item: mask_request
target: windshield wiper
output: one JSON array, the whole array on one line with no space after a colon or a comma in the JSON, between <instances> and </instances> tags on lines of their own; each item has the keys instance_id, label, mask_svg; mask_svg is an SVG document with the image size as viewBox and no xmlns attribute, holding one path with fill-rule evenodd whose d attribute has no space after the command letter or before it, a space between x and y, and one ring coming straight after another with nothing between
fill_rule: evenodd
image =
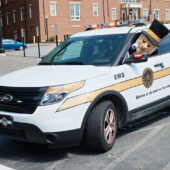
<instances>
[{"instance_id":1,"label":"windshield wiper","mask_svg":"<svg viewBox=\"0 0 170 170\"><path fill-rule=\"evenodd\" d=\"M78 62L74 61L75 62L63 62L59 63L61 62L55 63L53 64L55 65L84 65L86 64L82 62Z\"/></svg>"},{"instance_id":2,"label":"windshield wiper","mask_svg":"<svg viewBox=\"0 0 170 170\"><path fill-rule=\"evenodd\" d=\"M41 62L37 65L53 65L51 63Z\"/></svg>"}]
</instances>

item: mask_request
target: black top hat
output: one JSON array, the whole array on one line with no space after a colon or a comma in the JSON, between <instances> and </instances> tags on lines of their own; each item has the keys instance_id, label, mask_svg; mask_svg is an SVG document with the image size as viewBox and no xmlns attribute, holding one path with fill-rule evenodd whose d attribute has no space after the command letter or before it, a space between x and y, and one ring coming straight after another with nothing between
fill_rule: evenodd
<instances>
[{"instance_id":1,"label":"black top hat","mask_svg":"<svg viewBox=\"0 0 170 170\"><path fill-rule=\"evenodd\" d=\"M155 19L151 25L148 30L144 31L143 32L151 42L157 46L159 46L159 44L160 40L164 38L169 32L168 28L166 27L161 23L159 21Z\"/></svg>"}]
</instances>

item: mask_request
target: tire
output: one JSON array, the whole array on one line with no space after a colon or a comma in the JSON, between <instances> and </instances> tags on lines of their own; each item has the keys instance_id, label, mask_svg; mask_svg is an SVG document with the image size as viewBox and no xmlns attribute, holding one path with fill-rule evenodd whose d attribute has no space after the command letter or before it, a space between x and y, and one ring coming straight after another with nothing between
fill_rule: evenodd
<instances>
[{"instance_id":1,"label":"tire","mask_svg":"<svg viewBox=\"0 0 170 170\"><path fill-rule=\"evenodd\" d=\"M18 50L20 50L20 51L24 49L23 46L19 46Z\"/></svg>"},{"instance_id":2,"label":"tire","mask_svg":"<svg viewBox=\"0 0 170 170\"><path fill-rule=\"evenodd\" d=\"M116 137L117 131L117 119L116 110L113 103L110 101L103 101L95 106L91 112L90 117L89 115L88 121L86 127L85 137L88 145L91 149L102 152L105 152L111 150L113 146Z\"/></svg>"},{"instance_id":3,"label":"tire","mask_svg":"<svg viewBox=\"0 0 170 170\"><path fill-rule=\"evenodd\" d=\"M170 112L170 107L165 107L167 108L162 109L162 111L169 112Z\"/></svg>"}]
</instances>

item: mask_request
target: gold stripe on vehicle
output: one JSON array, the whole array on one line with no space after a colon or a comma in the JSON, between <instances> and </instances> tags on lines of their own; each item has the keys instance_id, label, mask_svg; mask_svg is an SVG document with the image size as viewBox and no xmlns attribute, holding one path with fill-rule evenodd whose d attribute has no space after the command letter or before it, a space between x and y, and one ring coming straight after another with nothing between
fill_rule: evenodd
<instances>
[{"instance_id":1,"label":"gold stripe on vehicle","mask_svg":"<svg viewBox=\"0 0 170 170\"><path fill-rule=\"evenodd\" d=\"M163 70L162 70L158 72L155 72L154 75L154 80L164 77L170 75L170 68L168 68Z\"/></svg>"},{"instance_id":2,"label":"gold stripe on vehicle","mask_svg":"<svg viewBox=\"0 0 170 170\"><path fill-rule=\"evenodd\" d=\"M154 38L157 42L160 42L161 39L155 34L152 30L148 29L147 32L150 36Z\"/></svg>"},{"instance_id":3,"label":"gold stripe on vehicle","mask_svg":"<svg viewBox=\"0 0 170 170\"><path fill-rule=\"evenodd\" d=\"M91 102L100 94L106 91L107 91L111 90L119 92L135 87L143 84L142 81L142 77L138 77L138 78L133 79L122 82L118 84L113 85L99 90L87 93L73 97L67 99L61 106L57 111L61 111L78 105L85 103ZM170 68L157 72L154 73L154 80L167 76L170 74Z\"/></svg>"}]
</instances>

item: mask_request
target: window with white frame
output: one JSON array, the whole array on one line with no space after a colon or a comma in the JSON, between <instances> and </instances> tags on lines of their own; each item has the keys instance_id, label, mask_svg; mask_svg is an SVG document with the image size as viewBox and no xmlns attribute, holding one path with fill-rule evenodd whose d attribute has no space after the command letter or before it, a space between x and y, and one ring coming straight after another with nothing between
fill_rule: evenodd
<instances>
[{"instance_id":1,"label":"window with white frame","mask_svg":"<svg viewBox=\"0 0 170 170\"><path fill-rule=\"evenodd\" d=\"M159 20L159 12L160 10L159 9L155 9L154 12L154 18L158 20Z\"/></svg>"},{"instance_id":2,"label":"window with white frame","mask_svg":"<svg viewBox=\"0 0 170 170\"><path fill-rule=\"evenodd\" d=\"M10 17L8 12L6 15L7 26L8 25L10 24Z\"/></svg>"},{"instance_id":3,"label":"window with white frame","mask_svg":"<svg viewBox=\"0 0 170 170\"><path fill-rule=\"evenodd\" d=\"M31 20L32 18L32 4L29 4L29 16Z\"/></svg>"},{"instance_id":4,"label":"window with white frame","mask_svg":"<svg viewBox=\"0 0 170 170\"><path fill-rule=\"evenodd\" d=\"M147 19L148 17L148 10L147 9L143 9L142 12L143 19Z\"/></svg>"},{"instance_id":5,"label":"window with white frame","mask_svg":"<svg viewBox=\"0 0 170 170\"><path fill-rule=\"evenodd\" d=\"M51 16L56 16L56 2L50 2L50 12Z\"/></svg>"},{"instance_id":6,"label":"window with white frame","mask_svg":"<svg viewBox=\"0 0 170 170\"><path fill-rule=\"evenodd\" d=\"M0 25L2 28L2 15L0 15Z\"/></svg>"},{"instance_id":7,"label":"window with white frame","mask_svg":"<svg viewBox=\"0 0 170 170\"><path fill-rule=\"evenodd\" d=\"M24 8L22 8L24 7L20 8L21 20L22 22L24 19Z\"/></svg>"},{"instance_id":8,"label":"window with white frame","mask_svg":"<svg viewBox=\"0 0 170 170\"><path fill-rule=\"evenodd\" d=\"M170 9L166 9L166 20L170 20Z\"/></svg>"},{"instance_id":9,"label":"window with white frame","mask_svg":"<svg viewBox=\"0 0 170 170\"><path fill-rule=\"evenodd\" d=\"M98 3L93 3L93 16L98 16Z\"/></svg>"},{"instance_id":10,"label":"window with white frame","mask_svg":"<svg viewBox=\"0 0 170 170\"><path fill-rule=\"evenodd\" d=\"M80 4L76 3L71 3L70 6L71 20L80 20Z\"/></svg>"},{"instance_id":11,"label":"window with white frame","mask_svg":"<svg viewBox=\"0 0 170 170\"><path fill-rule=\"evenodd\" d=\"M14 10L13 13L13 22L16 23L16 10Z\"/></svg>"},{"instance_id":12,"label":"window with white frame","mask_svg":"<svg viewBox=\"0 0 170 170\"><path fill-rule=\"evenodd\" d=\"M111 10L112 14L112 20L116 20L116 8L112 8Z\"/></svg>"},{"instance_id":13,"label":"window with white frame","mask_svg":"<svg viewBox=\"0 0 170 170\"><path fill-rule=\"evenodd\" d=\"M122 3L136 3L136 0L122 0Z\"/></svg>"}]
</instances>

